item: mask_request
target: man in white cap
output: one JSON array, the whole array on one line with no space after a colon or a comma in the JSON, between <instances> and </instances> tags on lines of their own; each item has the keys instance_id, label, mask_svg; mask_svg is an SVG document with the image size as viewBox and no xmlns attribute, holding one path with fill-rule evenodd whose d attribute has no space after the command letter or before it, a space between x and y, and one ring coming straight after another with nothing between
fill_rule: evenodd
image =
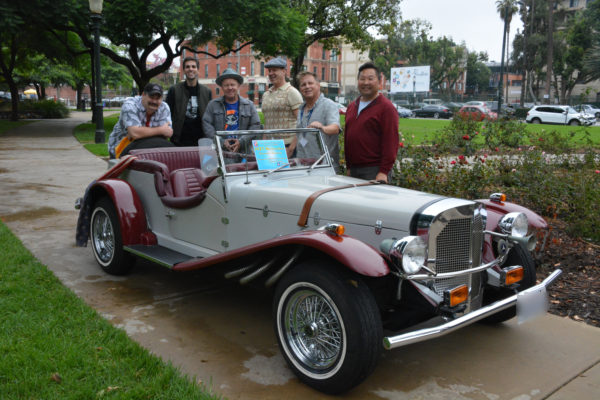
<instances>
[{"instance_id":1,"label":"man in white cap","mask_svg":"<svg viewBox=\"0 0 600 400\"><path fill-rule=\"evenodd\" d=\"M269 81L272 83L272 87L264 93L262 101L262 110L264 115L265 129L295 129L300 105L304 102L299 91L286 81L286 76L287 62L281 58L277 57L268 61L265 65L267 69ZM297 143L297 139L295 134L281 135L286 146L288 157L292 156L295 150Z\"/></svg>"},{"instance_id":2,"label":"man in white cap","mask_svg":"<svg viewBox=\"0 0 600 400\"><path fill-rule=\"evenodd\" d=\"M208 104L202 120L204 132L206 137L210 138L214 137L216 131L222 131L255 130L261 128L260 118L256 109L251 101L239 95L239 88L243 81L243 77L237 73L234 69L228 68L216 79L216 83L221 87L223 93L222 97L211 100ZM225 148L236 153L239 149L239 141L237 136L233 132L225 142Z\"/></svg>"}]
</instances>

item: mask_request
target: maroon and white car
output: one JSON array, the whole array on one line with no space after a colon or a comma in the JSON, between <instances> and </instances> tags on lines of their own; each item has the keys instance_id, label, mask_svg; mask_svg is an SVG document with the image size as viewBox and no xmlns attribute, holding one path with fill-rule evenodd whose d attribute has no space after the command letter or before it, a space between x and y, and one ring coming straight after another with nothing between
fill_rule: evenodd
<instances>
[{"instance_id":1,"label":"maroon and white car","mask_svg":"<svg viewBox=\"0 0 600 400\"><path fill-rule=\"evenodd\" d=\"M290 131L260 131L238 132L239 152L225 151L223 145L230 132L219 132L213 142L196 147L137 150L126 156L90 185L80 203L77 244L85 246L89 240L96 260L107 274L126 274L139 256L179 272L208 268L221 270L224 278L257 285L273 292L274 329L284 358L301 381L326 393L341 393L360 383L374 370L382 349L392 349L441 336L478 321L500 323L518 314L521 319L546 310L546 288L560 273L559 269L536 286L535 264L531 252L536 246L536 234L546 232L546 223L540 216L497 195L475 201L452 198L336 175L319 132L309 129L291 131L298 137L298 156L288 159L280 134Z\"/></svg>"}]
</instances>

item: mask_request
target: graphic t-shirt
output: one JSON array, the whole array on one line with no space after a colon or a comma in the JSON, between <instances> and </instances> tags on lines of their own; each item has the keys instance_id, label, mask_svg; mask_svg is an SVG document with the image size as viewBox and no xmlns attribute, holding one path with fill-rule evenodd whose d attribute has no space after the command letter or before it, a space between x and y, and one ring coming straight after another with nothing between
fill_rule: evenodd
<instances>
[{"instance_id":1,"label":"graphic t-shirt","mask_svg":"<svg viewBox=\"0 0 600 400\"><path fill-rule=\"evenodd\" d=\"M184 86L188 92L189 98L186 106L185 117L182 128L181 136L178 144L184 146L196 146L199 138L203 136L202 121L202 115L199 114L198 99L198 86L191 87L186 84Z\"/></svg>"},{"instance_id":2,"label":"graphic t-shirt","mask_svg":"<svg viewBox=\"0 0 600 400\"><path fill-rule=\"evenodd\" d=\"M198 108L197 87L190 87L186 85L186 88L188 92L189 96L188 102L186 108L186 119L194 119L198 117Z\"/></svg>"}]
</instances>

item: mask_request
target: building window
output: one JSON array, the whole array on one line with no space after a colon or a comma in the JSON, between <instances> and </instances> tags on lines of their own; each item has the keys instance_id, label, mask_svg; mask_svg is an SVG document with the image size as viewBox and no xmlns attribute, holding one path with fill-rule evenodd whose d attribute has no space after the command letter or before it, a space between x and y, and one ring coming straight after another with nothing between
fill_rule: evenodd
<instances>
[{"instance_id":1,"label":"building window","mask_svg":"<svg viewBox=\"0 0 600 400\"><path fill-rule=\"evenodd\" d=\"M251 70L250 71L250 75L253 76L255 75L255 63L253 60L250 65Z\"/></svg>"},{"instance_id":2,"label":"building window","mask_svg":"<svg viewBox=\"0 0 600 400\"><path fill-rule=\"evenodd\" d=\"M216 95L219 95L220 91L218 87L216 89Z\"/></svg>"},{"instance_id":3,"label":"building window","mask_svg":"<svg viewBox=\"0 0 600 400\"><path fill-rule=\"evenodd\" d=\"M236 62L236 70L239 74L239 62Z\"/></svg>"},{"instance_id":4,"label":"building window","mask_svg":"<svg viewBox=\"0 0 600 400\"><path fill-rule=\"evenodd\" d=\"M332 49L330 53L330 60L333 61L337 61L338 59L337 49Z\"/></svg>"},{"instance_id":5,"label":"building window","mask_svg":"<svg viewBox=\"0 0 600 400\"><path fill-rule=\"evenodd\" d=\"M331 68L330 71L330 81L335 82L337 82L337 68Z\"/></svg>"},{"instance_id":6,"label":"building window","mask_svg":"<svg viewBox=\"0 0 600 400\"><path fill-rule=\"evenodd\" d=\"M570 7L577 7L579 3L579 0L570 0Z\"/></svg>"},{"instance_id":7,"label":"building window","mask_svg":"<svg viewBox=\"0 0 600 400\"><path fill-rule=\"evenodd\" d=\"M220 75L220 66L218 63L216 66L216 77L219 77Z\"/></svg>"},{"instance_id":8,"label":"building window","mask_svg":"<svg viewBox=\"0 0 600 400\"><path fill-rule=\"evenodd\" d=\"M302 71L307 71L307 68L309 68L305 65L302 66Z\"/></svg>"},{"instance_id":9,"label":"building window","mask_svg":"<svg viewBox=\"0 0 600 400\"><path fill-rule=\"evenodd\" d=\"M264 61L261 61L260 66L260 76L265 76L265 70L264 63L265 65Z\"/></svg>"},{"instance_id":10,"label":"building window","mask_svg":"<svg viewBox=\"0 0 600 400\"><path fill-rule=\"evenodd\" d=\"M231 68L231 62L228 62L227 64L227 68Z\"/></svg>"},{"instance_id":11,"label":"building window","mask_svg":"<svg viewBox=\"0 0 600 400\"><path fill-rule=\"evenodd\" d=\"M205 64L205 78L208 78L209 76L209 68L208 64Z\"/></svg>"},{"instance_id":12,"label":"building window","mask_svg":"<svg viewBox=\"0 0 600 400\"><path fill-rule=\"evenodd\" d=\"M323 47L322 54L322 59L325 60L326 60L326 51Z\"/></svg>"},{"instance_id":13,"label":"building window","mask_svg":"<svg viewBox=\"0 0 600 400\"><path fill-rule=\"evenodd\" d=\"M321 79L321 80L325 81L326 79L326 71L325 67L322 67L321 76L322 74Z\"/></svg>"},{"instance_id":14,"label":"building window","mask_svg":"<svg viewBox=\"0 0 600 400\"><path fill-rule=\"evenodd\" d=\"M316 77L317 75L317 68L315 65L313 68L313 72Z\"/></svg>"}]
</instances>

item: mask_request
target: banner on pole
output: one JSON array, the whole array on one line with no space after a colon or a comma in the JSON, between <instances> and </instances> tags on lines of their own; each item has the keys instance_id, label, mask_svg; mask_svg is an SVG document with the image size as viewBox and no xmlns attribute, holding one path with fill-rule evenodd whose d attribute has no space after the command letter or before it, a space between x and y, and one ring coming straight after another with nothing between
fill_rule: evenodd
<instances>
[{"instance_id":1,"label":"banner on pole","mask_svg":"<svg viewBox=\"0 0 600 400\"><path fill-rule=\"evenodd\" d=\"M415 66L411 67L391 68L391 75L390 92L393 93L420 92L428 92L430 84L430 66Z\"/></svg>"}]
</instances>

